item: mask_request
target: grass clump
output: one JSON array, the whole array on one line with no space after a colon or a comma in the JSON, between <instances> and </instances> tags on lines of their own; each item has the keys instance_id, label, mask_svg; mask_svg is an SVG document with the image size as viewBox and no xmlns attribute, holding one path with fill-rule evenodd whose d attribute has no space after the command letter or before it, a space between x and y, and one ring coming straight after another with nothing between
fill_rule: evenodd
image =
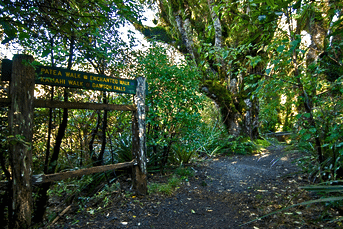
<instances>
[{"instance_id":1,"label":"grass clump","mask_svg":"<svg viewBox=\"0 0 343 229\"><path fill-rule=\"evenodd\" d=\"M257 139L253 142L260 147L265 148L269 147L271 144L270 142L265 139Z\"/></svg>"},{"instance_id":2,"label":"grass clump","mask_svg":"<svg viewBox=\"0 0 343 229\"><path fill-rule=\"evenodd\" d=\"M173 175L169 178L167 183L152 183L148 185L148 189L149 193L156 193L164 195L170 196L179 188L183 181L188 181L188 178L194 176L194 172L191 168L187 168L180 166L175 171Z\"/></svg>"},{"instance_id":3,"label":"grass clump","mask_svg":"<svg viewBox=\"0 0 343 229\"><path fill-rule=\"evenodd\" d=\"M194 172L191 168L179 167L175 170L175 174L181 177L190 177L194 176Z\"/></svg>"},{"instance_id":4,"label":"grass clump","mask_svg":"<svg viewBox=\"0 0 343 229\"><path fill-rule=\"evenodd\" d=\"M149 185L148 184L148 189L149 193L158 193L164 195L171 196L174 192L174 191L178 189L182 182L182 181L179 177L173 176L168 181L168 183L153 183Z\"/></svg>"}]
</instances>

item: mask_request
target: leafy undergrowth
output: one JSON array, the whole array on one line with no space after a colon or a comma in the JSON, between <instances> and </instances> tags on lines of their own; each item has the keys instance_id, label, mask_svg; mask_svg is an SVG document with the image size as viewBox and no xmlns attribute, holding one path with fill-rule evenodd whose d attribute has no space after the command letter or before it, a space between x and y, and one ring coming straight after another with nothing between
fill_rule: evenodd
<instances>
[{"instance_id":1,"label":"leafy undergrowth","mask_svg":"<svg viewBox=\"0 0 343 229\"><path fill-rule=\"evenodd\" d=\"M302 203L310 200L318 198L318 197L306 191L299 189L299 184L304 181L294 180L294 184L289 184L280 188L276 188L271 186L265 188L267 190L259 190L260 193L251 194L252 196L251 207L255 210L247 210L256 218L261 217L263 218L253 222L251 224L258 228L341 228L342 224L338 221L334 220L339 218L339 209L335 208L332 206L324 204L318 204L299 206L287 208L287 207ZM278 190L274 192L270 192L271 189Z\"/></svg>"},{"instance_id":2,"label":"leafy undergrowth","mask_svg":"<svg viewBox=\"0 0 343 229\"><path fill-rule=\"evenodd\" d=\"M206 160L201 163L193 164L162 176L157 174L150 174L148 179L150 190L150 194L144 197L136 196L130 189L130 177L121 176L112 191L94 198L90 198L88 202L75 202L69 211L50 227L52 228L256 228L342 228L342 223L334 220L340 216L342 208L338 206L317 203L311 205L294 207L252 222L251 221L291 205L320 197L313 193L305 191L299 187L309 184L306 176L300 173L295 165L290 162L296 155L287 156L276 150L261 155L226 157L222 157ZM61 212L66 206L50 205L50 211ZM275 158L279 159L275 165Z\"/></svg>"}]
</instances>

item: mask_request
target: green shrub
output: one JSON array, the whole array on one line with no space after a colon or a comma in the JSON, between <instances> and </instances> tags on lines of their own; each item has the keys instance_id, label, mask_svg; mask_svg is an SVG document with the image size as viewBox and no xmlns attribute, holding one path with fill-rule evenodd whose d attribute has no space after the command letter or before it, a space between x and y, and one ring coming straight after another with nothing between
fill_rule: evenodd
<instances>
[{"instance_id":1,"label":"green shrub","mask_svg":"<svg viewBox=\"0 0 343 229\"><path fill-rule=\"evenodd\" d=\"M198 130L197 126L201 123L201 117L198 111L201 109L203 99L198 91L199 87L199 73L195 67L184 61L175 62L165 53L168 53L165 48L155 43L151 45L151 48L137 57L137 70L132 72L134 77L141 76L146 77L149 88L149 92L146 98L146 104L151 110L146 117L147 131L147 146L152 155L153 162L152 166L159 166L161 170L171 161L178 161L179 164L188 162L195 151L193 140L197 138L194 135ZM173 152L173 147L177 148Z\"/></svg>"},{"instance_id":2,"label":"green shrub","mask_svg":"<svg viewBox=\"0 0 343 229\"><path fill-rule=\"evenodd\" d=\"M188 177L193 176L194 176L194 174L193 170L189 168L180 167L175 170L175 174L168 179L168 183L152 183L148 185L149 194L150 193L158 193L160 194L169 196L173 194L179 187L182 183L182 181L188 181Z\"/></svg>"},{"instance_id":3,"label":"green shrub","mask_svg":"<svg viewBox=\"0 0 343 229\"><path fill-rule=\"evenodd\" d=\"M115 150L113 151L115 155L115 159L119 162L124 162L131 161L132 159L132 136L128 134L127 135L123 135L119 134L118 138L114 140L114 144Z\"/></svg>"},{"instance_id":4,"label":"green shrub","mask_svg":"<svg viewBox=\"0 0 343 229\"><path fill-rule=\"evenodd\" d=\"M251 154L257 149L256 145L249 139L242 137L243 136L235 137L231 136L228 141L227 146L229 153L244 155Z\"/></svg>"},{"instance_id":5,"label":"green shrub","mask_svg":"<svg viewBox=\"0 0 343 229\"><path fill-rule=\"evenodd\" d=\"M256 139L254 142L255 144L261 147L266 148L270 146L271 144L270 142L265 139Z\"/></svg>"},{"instance_id":6,"label":"green shrub","mask_svg":"<svg viewBox=\"0 0 343 229\"><path fill-rule=\"evenodd\" d=\"M164 184L166 183L158 184L160 183L153 183L149 185L148 186L149 193L157 193L169 196L173 194L176 189L178 188L181 183L181 179L176 177L173 177L169 179L168 183Z\"/></svg>"},{"instance_id":7,"label":"green shrub","mask_svg":"<svg viewBox=\"0 0 343 229\"><path fill-rule=\"evenodd\" d=\"M177 176L186 177L190 177L194 176L194 171L192 169L183 167L180 167L175 170L175 174L179 175Z\"/></svg>"},{"instance_id":8,"label":"green shrub","mask_svg":"<svg viewBox=\"0 0 343 229\"><path fill-rule=\"evenodd\" d=\"M195 155L195 150L191 148L193 147L188 147L184 145L180 144L174 144L172 148L173 150L173 155L172 153L173 158L171 160L175 162L180 165L183 164L188 164L193 156Z\"/></svg>"}]
</instances>

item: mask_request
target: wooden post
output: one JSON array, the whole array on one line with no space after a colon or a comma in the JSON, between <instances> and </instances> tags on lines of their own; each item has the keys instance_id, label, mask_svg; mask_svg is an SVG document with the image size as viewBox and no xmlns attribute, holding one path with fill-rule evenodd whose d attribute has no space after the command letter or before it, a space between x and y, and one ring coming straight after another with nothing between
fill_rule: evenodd
<instances>
[{"instance_id":1,"label":"wooden post","mask_svg":"<svg viewBox=\"0 0 343 229\"><path fill-rule=\"evenodd\" d=\"M12 177L12 212L10 216L10 228L29 228L31 225L32 203L32 189L31 180L32 172L31 168L32 164L32 147L33 125L33 109L35 78L35 71L34 67L30 65L33 61L33 57L26 55L15 55L13 59L13 63L9 95L11 102L9 113L9 122L10 134L8 138L10 147L9 156L11 165Z\"/></svg>"},{"instance_id":2,"label":"wooden post","mask_svg":"<svg viewBox=\"0 0 343 229\"><path fill-rule=\"evenodd\" d=\"M146 142L146 125L145 118L146 120L145 101L146 83L146 79L140 76L137 80L137 86L135 99L135 103L137 110L133 112L132 128L133 134L132 149L133 159L136 159L137 163L133 167L133 186L137 193L141 195L147 195L147 182L146 153L147 149Z\"/></svg>"}]
</instances>

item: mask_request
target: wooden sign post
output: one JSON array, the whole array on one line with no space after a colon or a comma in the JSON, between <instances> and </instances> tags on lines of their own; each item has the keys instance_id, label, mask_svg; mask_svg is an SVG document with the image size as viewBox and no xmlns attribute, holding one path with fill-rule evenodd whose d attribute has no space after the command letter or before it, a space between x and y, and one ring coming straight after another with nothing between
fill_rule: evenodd
<instances>
[{"instance_id":1,"label":"wooden sign post","mask_svg":"<svg viewBox=\"0 0 343 229\"><path fill-rule=\"evenodd\" d=\"M30 65L33 61L33 57L26 55L15 55L13 60L12 75L12 79L10 83L10 87L9 96L11 100L9 111L9 120L10 134L8 137L10 147L9 154L12 173L12 214L10 217L10 222L14 225L10 225L10 228L29 228L31 225L32 199L32 186L31 182L32 172L32 146L34 107L33 108L35 80L35 69Z\"/></svg>"},{"instance_id":2,"label":"wooden sign post","mask_svg":"<svg viewBox=\"0 0 343 229\"><path fill-rule=\"evenodd\" d=\"M147 179L146 156L147 147L146 144L146 112L145 101L146 93L145 95L146 89L146 79L140 76L137 80L137 87L136 91L135 102L137 110L133 112L132 130L133 134L132 139L132 148L133 158L136 159L137 164L133 168L133 186L137 193L143 195L147 195Z\"/></svg>"}]
</instances>

